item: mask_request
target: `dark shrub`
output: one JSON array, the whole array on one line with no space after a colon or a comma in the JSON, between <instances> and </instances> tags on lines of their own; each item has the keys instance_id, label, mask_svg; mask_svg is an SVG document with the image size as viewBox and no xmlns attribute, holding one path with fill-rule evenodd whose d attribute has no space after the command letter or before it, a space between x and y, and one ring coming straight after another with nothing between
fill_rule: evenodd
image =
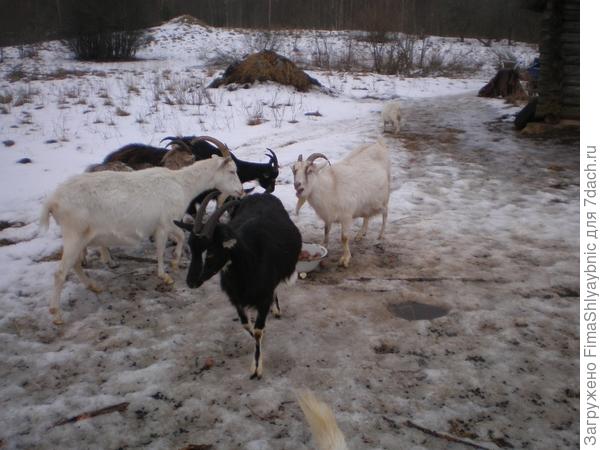
<instances>
[{"instance_id":1,"label":"dark shrub","mask_svg":"<svg viewBox=\"0 0 600 450\"><path fill-rule=\"evenodd\" d=\"M66 0L64 4L64 30L67 37L65 43L74 52L76 59L91 60L101 60L130 59L134 57L137 51L145 42L144 35L141 30L149 25L147 6L143 0L104 0L100 3L96 0Z\"/></svg>"},{"instance_id":2,"label":"dark shrub","mask_svg":"<svg viewBox=\"0 0 600 450\"><path fill-rule=\"evenodd\" d=\"M135 55L138 49L143 45L145 41L143 32L139 30L126 30L124 31L107 31L91 34L82 34L66 41L69 48L74 52L76 59L83 60L113 60L132 59Z\"/></svg>"}]
</instances>

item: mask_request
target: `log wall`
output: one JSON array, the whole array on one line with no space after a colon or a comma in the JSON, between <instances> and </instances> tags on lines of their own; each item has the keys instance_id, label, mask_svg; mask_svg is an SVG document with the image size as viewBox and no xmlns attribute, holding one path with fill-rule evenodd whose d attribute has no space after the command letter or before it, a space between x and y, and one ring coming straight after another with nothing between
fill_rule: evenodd
<instances>
[{"instance_id":1,"label":"log wall","mask_svg":"<svg viewBox=\"0 0 600 450\"><path fill-rule=\"evenodd\" d=\"M568 119L579 119L580 89L580 0L547 0L543 17L540 46L540 59L539 98L536 117L542 119L551 115L557 118Z\"/></svg>"}]
</instances>

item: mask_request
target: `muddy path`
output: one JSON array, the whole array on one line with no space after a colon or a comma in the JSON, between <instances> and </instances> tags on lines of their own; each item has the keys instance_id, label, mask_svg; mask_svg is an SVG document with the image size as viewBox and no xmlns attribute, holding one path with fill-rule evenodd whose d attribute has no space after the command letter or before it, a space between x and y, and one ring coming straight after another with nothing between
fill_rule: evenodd
<instances>
[{"instance_id":1,"label":"muddy path","mask_svg":"<svg viewBox=\"0 0 600 450\"><path fill-rule=\"evenodd\" d=\"M151 246L137 252L115 252L122 265L112 272L93 259L89 271L108 288L98 295L87 292L77 283L67 283L63 305L67 322L61 330L49 325L44 292L6 291L36 313L16 317L0 329L3 343L1 371L4 431L0 436L8 448L181 448L188 444L206 444L215 449L313 449L310 434L294 399L293 388L308 387L332 406L351 449L470 449L406 425L407 421L489 448L563 449L578 446L578 145L564 136L549 140L524 138L513 131L497 101L461 96L407 102L405 130L399 137L385 136L393 158L393 205L385 241L375 241L379 220L375 218L365 241L351 244L353 259L348 270L335 265L341 253L338 228L332 230L330 255L321 269L285 291L282 299L283 319L268 319L264 343L266 376L259 382L248 379L253 344L242 329L214 279L195 292L185 288L185 269L177 273L175 286L164 287L155 280ZM128 410L50 429L48 425L81 412L127 401ZM306 240L320 240L322 227L306 212L297 219ZM375 115L367 121L340 124L340 130L357 128L376 137L379 117ZM442 316L429 320L431 308L440 308ZM413 314L422 314L425 320L406 320ZM315 135L332 131L316 129Z\"/></svg>"},{"instance_id":2,"label":"muddy path","mask_svg":"<svg viewBox=\"0 0 600 450\"><path fill-rule=\"evenodd\" d=\"M385 244L362 243L352 247L357 257L348 271L329 266L310 281L312 285L336 286L335 300L342 315L350 307L354 326L362 330L364 383L378 401L382 428L398 437L398 444L383 448L454 448L410 430L390 428L388 400L397 405L394 412L436 429L472 438L481 443L520 448L571 448L578 443L578 255L578 137L559 135L552 138L527 138L515 132L496 101L464 96L415 101L407 109L405 130L399 138L386 138L394 156L394 195L400 196L401 211L395 211ZM449 315L430 321L408 322L396 316L403 306L412 302L448 309Z\"/></svg>"}]
</instances>

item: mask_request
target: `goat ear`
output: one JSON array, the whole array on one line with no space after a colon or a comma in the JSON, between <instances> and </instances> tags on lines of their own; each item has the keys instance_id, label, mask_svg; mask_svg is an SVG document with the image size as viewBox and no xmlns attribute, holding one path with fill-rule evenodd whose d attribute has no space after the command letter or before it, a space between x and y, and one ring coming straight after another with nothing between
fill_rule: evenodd
<instances>
[{"instance_id":1,"label":"goat ear","mask_svg":"<svg viewBox=\"0 0 600 450\"><path fill-rule=\"evenodd\" d=\"M215 234L214 238L218 243L219 241L224 249L232 249L237 243L237 239L235 235L229 227L222 224L215 229Z\"/></svg>"},{"instance_id":2,"label":"goat ear","mask_svg":"<svg viewBox=\"0 0 600 450\"><path fill-rule=\"evenodd\" d=\"M237 241L235 238L233 238L223 241L222 246L227 249L231 249L232 248L236 245Z\"/></svg>"},{"instance_id":3,"label":"goat ear","mask_svg":"<svg viewBox=\"0 0 600 450\"><path fill-rule=\"evenodd\" d=\"M232 161L232 159L229 155L228 157L223 158L223 160L220 165L219 167L223 167L224 166L231 161Z\"/></svg>"},{"instance_id":4,"label":"goat ear","mask_svg":"<svg viewBox=\"0 0 600 450\"><path fill-rule=\"evenodd\" d=\"M187 231L192 232L193 228L193 224L186 223L178 220L174 220L173 223L180 228Z\"/></svg>"}]
</instances>

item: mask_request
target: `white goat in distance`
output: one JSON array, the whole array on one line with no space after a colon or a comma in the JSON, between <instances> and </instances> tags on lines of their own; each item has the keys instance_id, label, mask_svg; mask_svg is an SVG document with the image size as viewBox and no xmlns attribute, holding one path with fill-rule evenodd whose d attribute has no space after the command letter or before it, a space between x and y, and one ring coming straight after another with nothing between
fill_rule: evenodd
<instances>
[{"instance_id":1,"label":"white goat in distance","mask_svg":"<svg viewBox=\"0 0 600 450\"><path fill-rule=\"evenodd\" d=\"M382 239L386 227L390 189L390 169L389 152L383 141L379 140L375 143L366 145L354 150L338 163L334 164L316 165L315 161L319 158L328 160L326 156L320 153L313 153L304 161L301 154L292 167L294 178L294 185L298 199L295 213L298 213L304 202L308 201L318 215L325 223L323 244L327 246L331 224L339 222L342 228L341 238L344 249L343 254L339 261L340 265L347 267L351 258L349 246L349 233L354 218L363 217L363 224L355 239L359 240L363 238L367 231L370 218L378 214L382 214L382 224L378 239Z\"/></svg>"},{"instance_id":2,"label":"white goat in distance","mask_svg":"<svg viewBox=\"0 0 600 450\"><path fill-rule=\"evenodd\" d=\"M389 102L384 105L381 113L383 125L383 132L390 132L394 134L400 133L403 121L403 117L401 108L401 104L398 102Z\"/></svg>"},{"instance_id":3,"label":"white goat in distance","mask_svg":"<svg viewBox=\"0 0 600 450\"><path fill-rule=\"evenodd\" d=\"M59 302L61 292L68 272L73 268L80 281L89 289L97 292L102 289L85 274L81 266L81 260L84 249L88 246L108 247L114 245L127 245L136 244L147 237L154 236L158 263L158 276L166 283L173 283L172 278L164 271L164 253L168 235L176 240L175 257L172 263L174 269L178 267L183 247L184 233L172 221L183 216L191 200L200 193L209 189L216 189L234 196L243 196L243 189L236 171L236 166L229 154L225 146L222 150L223 157L214 156L208 160L200 161L176 171L161 167L132 172L121 172L105 171L76 175L58 186L43 207L40 223L43 228L47 228L51 214L63 230L63 252L59 267L55 275L54 291L50 301L50 311L56 324L62 324Z\"/></svg>"}]
</instances>

